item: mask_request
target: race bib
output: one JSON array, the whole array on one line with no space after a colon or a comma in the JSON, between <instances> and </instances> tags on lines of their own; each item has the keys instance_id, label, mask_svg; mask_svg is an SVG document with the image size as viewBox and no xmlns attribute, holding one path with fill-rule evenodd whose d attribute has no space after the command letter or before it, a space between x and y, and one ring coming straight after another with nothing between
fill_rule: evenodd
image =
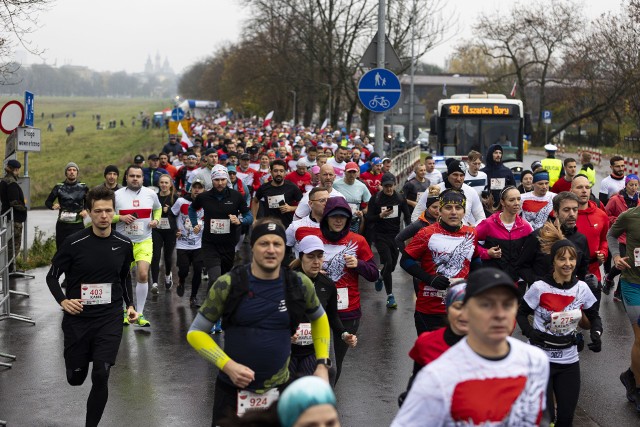
<instances>
[{"instance_id":1,"label":"race bib","mask_svg":"<svg viewBox=\"0 0 640 427\"><path fill-rule=\"evenodd\" d=\"M348 308L349 304L348 288L338 288L337 291L337 306L338 310L344 310Z\"/></svg>"},{"instance_id":2,"label":"race bib","mask_svg":"<svg viewBox=\"0 0 640 427\"><path fill-rule=\"evenodd\" d=\"M268 207L271 209L278 209L280 206L285 204L285 199L284 195L277 195L273 196L269 196L267 197Z\"/></svg>"},{"instance_id":3,"label":"race bib","mask_svg":"<svg viewBox=\"0 0 640 427\"><path fill-rule=\"evenodd\" d=\"M255 393L247 390L238 390L237 399L237 415L240 416L244 415L247 411L256 410L263 410L267 409L278 399L279 395L278 389L274 388L262 394Z\"/></svg>"},{"instance_id":4,"label":"race bib","mask_svg":"<svg viewBox=\"0 0 640 427\"><path fill-rule=\"evenodd\" d=\"M144 224L141 220L137 220L129 224L125 224L124 230L125 234L132 236L140 236L144 234Z\"/></svg>"},{"instance_id":5,"label":"race bib","mask_svg":"<svg viewBox=\"0 0 640 427\"><path fill-rule=\"evenodd\" d=\"M296 333L299 334L295 344L300 345L311 345L313 342L311 332L311 323L300 323L298 327Z\"/></svg>"},{"instance_id":6,"label":"race bib","mask_svg":"<svg viewBox=\"0 0 640 427\"><path fill-rule=\"evenodd\" d=\"M75 222L77 218L77 213L71 212L61 211L60 214L59 220L62 222Z\"/></svg>"},{"instance_id":7,"label":"race bib","mask_svg":"<svg viewBox=\"0 0 640 427\"><path fill-rule=\"evenodd\" d=\"M359 204L355 203L348 203L350 207L353 214L354 214L359 211Z\"/></svg>"},{"instance_id":8,"label":"race bib","mask_svg":"<svg viewBox=\"0 0 640 427\"><path fill-rule=\"evenodd\" d=\"M210 224L210 232L213 234L226 234L230 233L230 219L211 219Z\"/></svg>"},{"instance_id":9,"label":"race bib","mask_svg":"<svg viewBox=\"0 0 640 427\"><path fill-rule=\"evenodd\" d=\"M505 188L506 180L505 178L491 178L490 181L490 186L491 190L502 190Z\"/></svg>"},{"instance_id":10,"label":"race bib","mask_svg":"<svg viewBox=\"0 0 640 427\"><path fill-rule=\"evenodd\" d=\"M550 331L554 333L561 334L567 334L572 332L576 330L579 322L582 317L582 313L581 309L575 309L571 310L562 312L555 312L551 314L551 318Z\"/></svg>"},{"instance_id":11,"label":"race bib","mask_svg":"<svg viewBox=\"0 0 640 427\"><path fill-rule=\"evenodd\" d=\"M634 251L634 263L635 267L640 267L640 248L635 248Z\"/></svg>"},{"instance_id":12,"label":"race bib","mask_svg":"<svg viewBox=\"0 0 640 427\"><path fill-rule=\"evenodd\" d=\"M81 284L81 303L84 305L88 305L111 304L111 284L107 283L103 283L99 284Z\"/></svg>"},{"instance_id":13,"label":"race bib","mask_svg":"<svg viewBox=\"0 0 640 427\"><path fill-rule=\"evenodd\" d=\"M399 217L398 216L398 206L396 205L392 206L391 207L391 214L385 217L385 219L390 219ZM388 207L385 207L384 210L386 213Z\"/></svg>"},{"instance_id":14,"label":"race bib","mask_svg":"<svg viewBox=\"0 0 640 427\"><path fill-rule=\"evenodd\" d=\"M161 217L157 228L160 229L170 229L169 219L165 217Z\"/></svg>"}]
</instances>

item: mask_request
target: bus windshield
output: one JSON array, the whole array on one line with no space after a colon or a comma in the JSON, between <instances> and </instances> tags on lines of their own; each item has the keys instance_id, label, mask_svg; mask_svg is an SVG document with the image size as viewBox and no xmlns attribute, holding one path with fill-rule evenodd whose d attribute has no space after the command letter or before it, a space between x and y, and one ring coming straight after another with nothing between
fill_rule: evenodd
<instances>
[{"instance_id":1,"label":"bus windshield","mask_svg":"<svg viewBox=\"0 0 640 427\"><path fill-rule=\"evenodd\" d=\"M521 137L520 122L517 118L509 119L501 119L477 117L466 117L460 118L449 117L445 120L444 139L441 143L443 156L466 156L472 149L482 153L486 153L490 145L497 143L501 144L503 148L503 162L517 160L519 156L519 146L517 142Z\"/></svg>"}]
</instances>

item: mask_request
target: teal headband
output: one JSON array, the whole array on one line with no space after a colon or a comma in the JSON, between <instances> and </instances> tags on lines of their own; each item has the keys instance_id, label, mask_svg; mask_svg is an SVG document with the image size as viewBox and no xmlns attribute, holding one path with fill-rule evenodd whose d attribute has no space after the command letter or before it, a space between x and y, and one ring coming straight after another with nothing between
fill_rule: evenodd
<instances>
[{"instance_id":1,"label":"teal headband","mask_svg":"<svg viewBox=\"0 0 640 427\"><path fill-rule=\"evenodd\" d=\"M285 389L277 403L277 411L282 427L292 427L303 413L308 409L314 406L328 404L336 407L336 399L331 387L326 381L314 376L305 376L295 381Z\"/></svg>"}]
</instances>

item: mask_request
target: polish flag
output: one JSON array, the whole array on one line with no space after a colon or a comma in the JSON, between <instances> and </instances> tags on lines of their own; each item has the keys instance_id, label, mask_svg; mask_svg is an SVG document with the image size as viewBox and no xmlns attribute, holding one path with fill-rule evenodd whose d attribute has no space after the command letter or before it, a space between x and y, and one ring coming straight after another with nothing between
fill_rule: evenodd
<instances>
[{"instance_id":1,"label":"polish flag","mask_svg":"<svg viewBox=\"0 0 640 427\"><path fill-rule=\"evenodd\" d=\"M183 128L181 124L182 123L178 123L178 132L181 132L181 139L180 143L183 148L183 151L187 151L188 149L194 145L190 140L187 133Z\"/></svg>"},{"instance_id":2,"label":"polish flag","mask_svg":"<svg viewBox=\"0 0 640 427\"><path fill-rule=\"evenodd\" d=\"M272 111L268 113L263 122L263 127L266 128L270 126L270 123L274 113L273 109Z\"/></svg>"},{"instance_id":3,"label":"polish flag","mask_svg":"<svg viewBox=\"0 0 640 427\"><path fill-rule=\"evenodd\" d=\"M320 129L321 131L325 129L327 127L328 123L328 118L326 118L322 124Z\"/></svg>"},{"instance_id":4,"label":"polish flag","mask_svg":"<svg viewBox=\"0 0 640 427\"><path fill-rule=\"evenodd\" d=\"M513 99L516 95L517 85L517 81L518 80L514 81L514 84L510 93L510 95Z\"/></svg>"},{"instance_id":5,"label":"polish flag","mask_svg":"<svg viewBox=\"0 0 640 427\"><path fill-rule=\"evenodd\" d=\"M226 116L222 116L222 117L217 118L214 120L214 124L222 126L226 126L227 122L227 118Z\"/></svg>"}]
</instances>

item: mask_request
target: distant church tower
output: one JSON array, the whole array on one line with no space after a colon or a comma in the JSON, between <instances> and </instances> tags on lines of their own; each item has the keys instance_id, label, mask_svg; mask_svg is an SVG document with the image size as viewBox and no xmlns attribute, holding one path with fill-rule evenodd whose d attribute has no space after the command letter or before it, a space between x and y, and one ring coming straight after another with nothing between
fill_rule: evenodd
<instances>
[{"instance_id":1,"label":"distant church tower","mask_svg":"<svg viewBox=\"0 0 640 427\"><path fill-rule=\"evenodd\" d=\"M153 64L150 55L148 55L144 70L146 74L153 74Z\"/></svg>"},{"instance_id":2,"label":"distant church tower","mask_svg":"<svg viewBox=\"0 0 640 427\"><path fill-rule=\"evenodd\" d=\"M158 73L162 72L161 62L161 58L159 52L156 53L155 61L154 72Z\"/></svg>"}]
</instances>

